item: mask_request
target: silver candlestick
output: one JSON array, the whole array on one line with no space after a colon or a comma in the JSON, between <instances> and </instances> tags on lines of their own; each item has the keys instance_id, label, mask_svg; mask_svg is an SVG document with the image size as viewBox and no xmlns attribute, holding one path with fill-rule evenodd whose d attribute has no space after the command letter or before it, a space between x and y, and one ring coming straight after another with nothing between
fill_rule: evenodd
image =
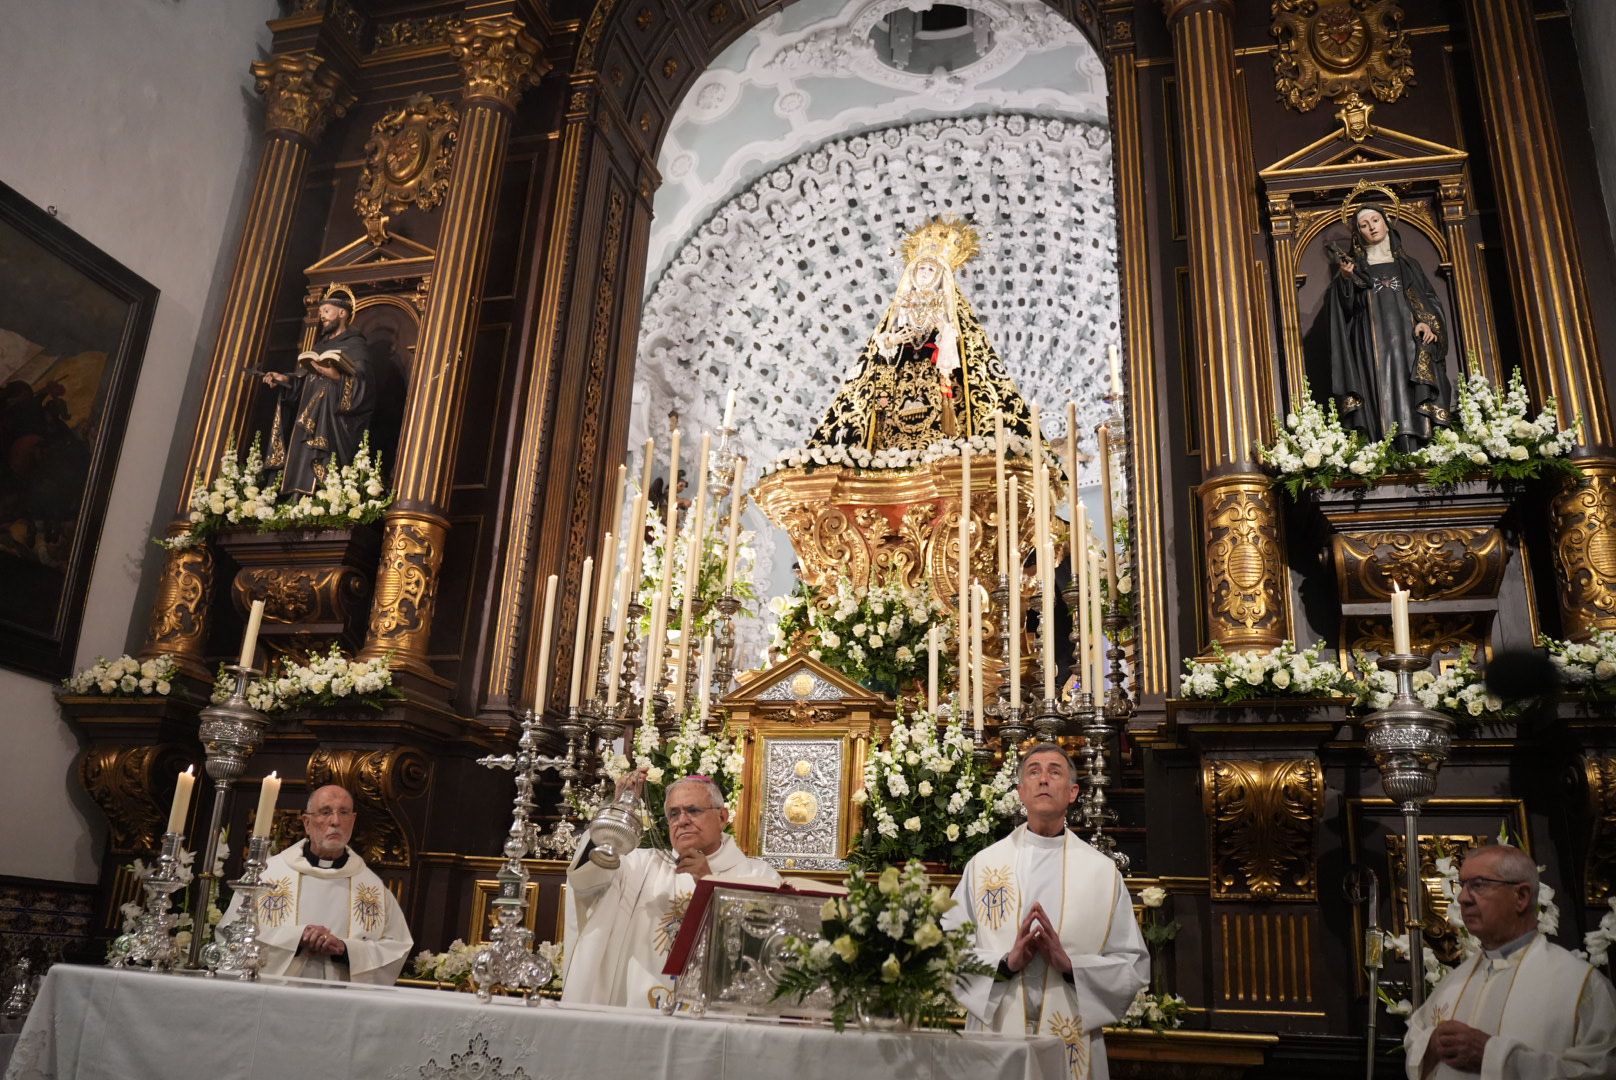
<instances>
[{"instance_id":1,"label":"silver candlestick","mask_svg":"<svg viewBox=\"0 0 1616 1080\"><path fill-rule=\"evenodd\" d=\"M140 966L158 970L169 970L181 964L183 958L176 946L174 933L179 917L172 912L172 894L185 887L179 872L179 852L182 834L170 832L163 835L156 865L141 883L145 896L144 908L131 931L115 939L110 955L113 968ZM193 926L193 943L199 936L199 931Z\"/></svg>"},{"instance_id":2,"label":"silver candlestick","mask_svg":"<svg viewBox=\"0 0 1616 1080\"><path fill-rule=\"evenodd\" d=\"M1024 710L1018 706L1010 705L998 726L1000 752L1006 760L1019 759L1021 745L1029 736L1030 730L1025 718Z\"/></svg>"},{"instance_id":3,"label":"silver candlestick","mask_svg":"<svg viewBox=\"0 0 1616 1080\"><path fill-rule=\"evenodd\" d=\"M269 721L266 715L248 704L246 693L249 680L262 674L256 669L229 664L224 670L235 674L236 686L229 700L201 710L197 734L205 749L205 771L214 784L214 799L205 839L203 859L198 865L196 899L192 909L197 914L189 951L189 967L200 967L206 916L212 902L215 888L214 869L229 797L234 782L243 775L248 760L262 744Z\"/></svg>"},{"instance_id":4,"label":"silver candlestick","mask_svg":"<svg viewBox=\"0 0 1616 1080\"><path fill-rule=\"evenodd\" d=\"M516 778L512 820L503 849L506 860L496 875L500 890L493 903L497 921L489 932L489 940L473 957L470 974L479 999L489 1001L494 987L526 991L528 1004L535 1003L532 994L550 982L554 974L552 962L532 951L533 932L525 925L528 905L527 888L530 879L523 858L539 846L538 826L532 820L538 776L542 770L565 768L566 759L539 755L539 717L531 708L524 715L517 753L479 758L480 766L512 770Z\"/></svg>"},{"instance_id":5,"label":"silver candlestick","mask_svg":"<svg viewBox=\"0 0 1616 1080\"><path fill-rule=\"evenodd\" d=\"M1039 742L1056 743L1065 724L1066 715L1059 700L1055 698L1045 698L1032 718L1033 733Z\"/></svg>"},{"instance_id":6,"label":"silver candlestick","mask_svg":"<svg viewBox=\"0 0 1616 1080\"><path fill-rule=\"evenodd\" d=\"M721 698L728 693L735 678L737 642L733 619L743 606L731 586L715 602L719 617L715 642L713 672L714 692Z\"/></svg>"},{"instance_id":7,"label":"silver candlestick","mask_svg":"<svg viewBox=\"0 0 1616 1080\"><path fill-rule=\"evenodd\" d=\"M1092 755L1088 757L1088 770L1084 800L1085 812L1085 826L1091 830L1088 843L1111 859L1121 873L1127 875L1132 860L1117 848L1114 838L1103 831L1111 815L1107 801L1106 790L1110 783L1106 753L1106 741L1110 731L1104 707L1093 702L1089 695L1083 695L1088 699L1081 714L1085 717L1084 738L1092 749Z\"/></svg>"},{"instance_id":8,"label":"silver candlestick","mask_svg":"<svg viewBox=\"0 0 1616 1080\"><path fill-rule=\"evenodd\" d=\"M1420 873L1419 820L1423 804L1434 794L1440 769L1450 753L1454 724L1450 717L1421 705L1412 690L1412 674L1429 666L1431 657L1417 654L1395 654L1381 658L1380 664L1396 673L1397 690L1390 704L1364 718L1365 746L1380 773L1384 792L1399 805L1404 819L1408 935L1411 972L1411 1002L1418 1009L1424 996L1423 933L1423 907L1424 883Z\"/></svg>"},{"instance_id":9,"label":"silver candlestick","mask_svg":"<svg viewBox=\"0 0 1616 1080\"><path fill-rule=\"evenodd\" d=\"M203 966L213 975L229 977L247 981L256 980L264 961L259 937L260 895L273 887L264 881L262 875L267 866L270 839L266 836L254 836L249 839L247 856L240 879L228 883L233 893L242 898L238 918L220 929L214 941L209 943L202 953Z\"/></svg>"},{"instance_id":10,"label":"silver candlestick","mask_svg":"<svg viewBox=\"0 0 1616 1080\"><path fill-rule=\"evenodd\" d=\"M1124 667L1126 652L1121 644L1122 635L1130 623L1129 617L1121 614L1105 614L1101 620L1108 646L1105 654L1108 661L1107 681L1110 685L1106 692L1105 709L1108 719L1124 724L1133 716L1134 704L1126 686L1126 671Z\"/></svg>"}]
</instances>

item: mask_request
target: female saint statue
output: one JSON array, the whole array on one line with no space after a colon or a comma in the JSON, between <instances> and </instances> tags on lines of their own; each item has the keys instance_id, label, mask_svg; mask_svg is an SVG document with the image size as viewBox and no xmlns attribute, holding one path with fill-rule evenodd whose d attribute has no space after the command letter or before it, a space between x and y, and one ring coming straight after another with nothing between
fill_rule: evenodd
<instances>
[{"instance_id":1,"label":"female saint statue","mask_svg":"<svg viewBox=\"0 0 1616 1080\"><path fill-rule=\"evenodd\" d=\"M905 268L895 296L862 353L857 372L838 392L807 446L860 446L869 451L922 449L941 439L992 434L995 413L1003 413L1006 432L1030 436L1030 413L955 280L955 272L980 250L976 231L965 222L937 218L910 233L903 245Z\"/></svg>"},{"instance_id":2,"label":"female saint statue","mask_svg":"<svg viewBox=\"0 0 1616 1080\"><path fill-rule=\"evenodd\" d=\"M1351 231L1351 250L1330 247L1337 271L1330 287L1332 393L1338 403L1343 424L1376 442L1395 429L1394 447L1400 452L1413 452L1431 441L1434 425L1449 425L1453 400L1445 363L1447 327L1435 293L1419 266L1406 255L1386 204L1359 204L1343 215Z\"/></svg>"}]
</instances>

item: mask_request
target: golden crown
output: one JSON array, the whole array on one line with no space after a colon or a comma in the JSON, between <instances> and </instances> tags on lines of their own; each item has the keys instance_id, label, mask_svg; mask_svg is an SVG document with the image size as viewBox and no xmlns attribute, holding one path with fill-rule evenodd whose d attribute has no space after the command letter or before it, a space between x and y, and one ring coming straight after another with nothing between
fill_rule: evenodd
<instances>
[{"instance_id":1,"label":"golden crown","mask_svg":"<svg viewBox=\"0 0 1616 1080\"><path fill-rule=\"evenodd\" d=\"M955 271L980 252L979 235L972 225L960 219L938 217L927 222L910 233L902 243L902 253L906 264L912 264L921 258L930 258L947 265Z\"/></svg>"}]
</instances>

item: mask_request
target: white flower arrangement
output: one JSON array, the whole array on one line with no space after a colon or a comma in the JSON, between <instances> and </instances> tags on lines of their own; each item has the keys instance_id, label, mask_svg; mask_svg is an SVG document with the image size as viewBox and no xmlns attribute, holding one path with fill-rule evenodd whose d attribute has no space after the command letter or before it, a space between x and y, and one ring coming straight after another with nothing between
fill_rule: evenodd
<instances>
[{"instance_id":1,"label":"white flower arrangement","mask_svg":"<svg viewBox=\"0 0 1616 1080\"><path fill-rule=\"evenodd\" d=\"M378 521L393 499L383 483L380 456L371 450L366 432L351 464L327 471L320 490L285 504L278 503L280 478L279 474L260 485L263 464L259 438L255 436L243 463L233 443L227 445L219 463L218 474L211 485L195 484L190 498L189 527L183 534L157 541L159 545L172 550L195 546L222 528L249 525L263 531L346 527Z\"/></svg>"},{"instance_id":2,"label":"white flower arrangement","mask_svg":"<svg viewBox=\"0 0 1616 1080\"><path fill-rule=\"evenodd\" d=\"M647 810L645 821L648 842L654 847L667 848L668 841L661 811L668 786L688 776L701 776L712 780L724 794L732 822L739 809L744 778L745 758L741 744L726 731L710 732L704 730L699 714L693 713L686 717L674 737L664 742L654 725L648 722L638 725L632 742L633 760L622 754L611 754L604 763L607 776L615 781L634 768L647 770L644 799Z\"/></svg>"},{"instance_id":3,"label":"white flower arrangement","mask_svg":"<svg viewBox=\"0 0 1616 1080\"><path fill-rule=\"evenodd\" d=\"M196 856L195 852L180 846L176 857L175 878L182 887L175 895L180 908L176 915L175 946L182 951L188 949L194 928L194 918L189 908ZM131 900L120 905L119 912L122 919L120 936L109 943L107 957L109 962L118 958L136 930L137 922L144 913L144 905L138 900ZM137 858L126 867L134 896L143 894L139 886L156 868ZM221 832L221 839L215 859L214 876L217 881L225 877L225 864L230 852L227 829ZM206 923L208 928L216 926L223 918L223 911L217 904L216 892L208 907Z\"/></svg>"},{"instance_id":4,"label":"white flower arrangement","mask_svg":"<svg viewBox=\"0 0 1616 1080\"><path fill-rule=\"evenodd\" d=\"M1584 949L1588 962L1595 967L1608 967L1609 950L1616 941L1616 893L1609 897L1609 910L1604 913L1597 927L1584 935Z\"/></svg>"},{"instance_id":5,"label":"white flower arrangement","mask_svg":"<svg viewBox=\"0 0 1616 1080\"><path fill-rule=\"evenodd\" d=\"M1456 660L1440 673L1434 674L1428 670L1415 673L1412 680L1415 696L1424 707L1443 712L1462 722L1501 722L1515 719L1520 711L1518 706L1508 705L1499 697L1487 691L1483 675L1473 667L1473 647L1465 646Z\"/></svg>"},{"instance_id":6,"label":"white flower arrangement","mask_svg":"<svg viewBox=\"0 0 1616 1080\"><path fill-rule=\"evenodd\" d=\"M817 468L835 466L864 470L895 470L912 468L941 461L959 459L968 446L973 457L994 455L996 451L995 437L990 434L958 438L940 439L921 449L885 449L873 452L861 446L839 445L804 447L788 451L763 468L761 476L788 469L800 468L810 472ZM1032 456L1032 442L1030 438L1006 432L1006 457L1025 458ZM1046 460L1056 471L1054 475L1064 477L1064 465L1045 441Z\"/></svg>"},{"instance_id":7,"label":"white flower arrangement","mask_svg":"<svg viewBox=\"0 0 1616 1080\"><path fill-rule=\"evenodd\" d=\"M400 699L404 694L395 686L387 655L363 661L348 657L334 642L326 653L311 652L302 662L278 656L263 678L250 680L245 694L249 705L267 714L276 714L299 708L360 706L381 709L387 701ZM235 678L221 665L213 686L211 700L216 704L226 701L235 690Z\"/></svg>"},{"instance_id":8,"label":"white flower arrangement","mask_svg":"<svg viewBox=\"0 0 1616 1080\"><path fill-rule=\"evenodd\" d=\"M927 674L927 636L933 625L943 626L945 643L950 637L948 611L924 584L914 589L897 583L873 585L860 591L842 577L829 594L817 599L804 584L790 594L770 600L769 609L777 620L772 630L771 646L776 652L798 648L873 690L894 695Z\"/></svg>"},{"instance_id":9,"label":"white flower arrangement","mask_svg":"<svg viewBox=\"0 0 1616 1080\"><path fill-rule=\"evenodd\" d=\"M1257 448L1258 459L1273 470L1293 499L1309 488L1326 488L1342 478L1354 478L1372 484L1387 472L1397 459L1392 444L1395 432L1388 433L1381 441L1370 443L1358 431L1349 431L1342 425L1337 405L1332 400L1326 408L1314 399L1308 383L1304 379L1292 410L1282 419L1276 418L1277 435L1274 444Z\"/></svg>"},{"instance_id":10,"label":"white flower arrangement","mask_svg":"<svg viewBox=\"0 0 1616 1080\"><path fill-rule=\"evenodd\" d=\"M1494 479L1531 479L1553 471L1577 477L1581 471L1568 460L1578 438L1578 423L1565 430L1558 427L1555 399L1547 398L1542 411L1534 418L1528 419L1529 400L1519 368L1513 371L1506 389L1497 389L1482 376L1474 373L1460 380L1455 411L1456 423L1450 427L1438 427L1431 442L1414 455L1415 462L1426 471L1426 481L1436 485L1453 484L1482 474Z\"/></svg>"},{"instance_id":11,"label":"white flower arrangement","mask_svg":"<svg viewBox=\"0 0 1616 1080\"><path fill-rule=\"evenodd\" d=\"M1175 994L1145 987L1140 989L1124 1014L1118 1020L1116 1026L1130 1029L1149 1028L1157 1033L1182 1027L1189 1004L1185 999Z\"/></svg>"},{"instance_id":12,"label":"white flower arrangement","mask_svg":"<svg viewBox=\"0 0 1616 1080\"><path fill-rule=\"evenodd\" d=\"M946 863L952 871L962 868L970 857L996 840L1000 824L1019 814L1022 805L1016 793L1017 763L1009 758L993 773L977 767L972 741L957 718L920 711L905 721L901 713L883 743L872 749L865 765L863 787L854 793L853 801L864 808L864 827L851 857L859 866L898 862L912 858Z\"/></svg>"},{"instance_id":13,"label":"white flower arrangement","mask_svg":"<svg viewBox=\"0 0 1616 1080\"><path fill-rule=\"evenodd\" d=\"M412 973L418 978L431 980L460 990L470 988L472 979L472 966L478 953L486 947L486 943L468 943L456 938L441 954L424 949L412 959ZM534 945L534 952L551 963L553 975L543 988L549 990L558 989L562 986L563 948L560 942L544 942Z\"/></svg>"},{"instance_id":14,"label":"white flower arrangement","mask_svg":"<svg viewBox=\"0 0 1616 1080\"><path fill-rule=\"evenodd\" d=\"M101 656L89 667L78 672L63 681L62 685L69 693L85 695L134 696L168 696L178 672L175 660L167 655L142 661L126 654L111 661Z\"/></svg>"},{"instance_id":15,"label":"white flower arrangement","mask_svg":"<svg viewBox=\"0 0 1616 1080\"><path fill-rule=\"evenodd\" d=\"M1567 685L1601 696L1616 696L1616 631L1596 630L1587 642L1580 643L1540 637L1539 645L1547 650L1551 660Z\"/></svg>"},{"instance_id":16,"label":"white flower arrangement","mask_svg":"<svg viewBox=\"0 0 1616 1080\"><path fill-rule=\"evenodd\" d=\"M693 618L698 638L712 630L721 619L715 602L722 597L727 553L727 517L724 523L709 519L704 526ZM638 599L644 610L640 623L641 634L649 633L652 608L663 577L668 552L665 517L648 513L646 524L649 533L644 550ZM689 515L682 521L672 548L673 569L667 626L670 631L680 628L689 546ZM734 595L743 602L742 613L747 612L746 602L756 600L754 580L756 560L755 532L743 529L737 532L736 566L733 587Z\"/></svg>"},{"instance_id":17,"label":"white flower arrangement","mask_svg":"<svg viewBox=\"0 0 1616 1080\"><path fill-rule=\"evenodd\" d=\"M1213 644L1214 661L1204 663L1186 658L1186 670L1181 687L1181 697L1230 703L1259 698L1343 696L1344 672L1332 661L1323 659L1324 644L1320 642L1298 653L1293 642L1285 641L1267 652L1225 652L1219 644Z\"/></svg>"}]
</instances>

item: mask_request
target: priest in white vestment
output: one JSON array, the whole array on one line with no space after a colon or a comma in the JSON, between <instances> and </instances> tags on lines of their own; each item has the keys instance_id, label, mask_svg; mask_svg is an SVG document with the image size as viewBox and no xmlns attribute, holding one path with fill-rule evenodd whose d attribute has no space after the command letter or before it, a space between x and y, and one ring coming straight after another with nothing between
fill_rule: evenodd
<instances>
[{"instance_id":1,"label":"priest in white vestment","mask_svg":"<svg viewBox=\"0 0 1616 1080\"><path fill-rule=\"evenodd\" d=\"M388 985L395 983L414 944L398 902L381 880L348 845L357 819L351 794L342 786L326 785L311 794L303 818L307 839L270 857L262 878L270 887L259 895L259 940L264 951L263 974ZM221 930L240 915L241 897L234 897L220 924Z\"/></svg>"},{"instance_id":2,"label":"priest in white vestment","mask_svg":"<svg viewBox=\"0 0 1616 1080\"><path fill-rule=\"evenodd\" d=\"M672 979L661 974L697 881L708 876L729 881L748 881L777 886L783 879L766 861L745 856L724 829L729 819L723 794L711 779L692 775L666 788L664 809L672 852L640 848L626 854L616 870L605 869L588 860L591 844L587 832L568 873L567 924L562 1002L660 1008L672 992ZM644 771L625 776L618 785L636 784L643 790Z\"/></svg>"},{"instance_id":3,"label":"priest in white vestment","mask_svg":"<svg viewBox=\"0 0 1616 1080\"><path fill-rule=\"evenodd\" d=\"M1149 977L1149 957L1123 880L1112 861L1066 829L1065 815L1079 792L1071 759L1057 746L1047 743L1029 750L1022 761L1018 788L1028 822L969 860L953 898L959 902L944 920L946 929L975 921L977 956L1000 976L965 976L956 992L968 1015L967 1030L1053 1035L1065 1042L1072 1080L1106 1080L1109 1074L1100 1029L1122 1016Z\"/></svg>"},{"instance_id":4,"label":"priest in white vestment","mask_svg":"<svg viewBox=\"0 0 1616 1080\"><path fill-rule=\"evenodd\" d=\"M1446 976L1410 1019L1405 1037L1407 1075L1413 1080L1455 1080L1477 1076L1490 1080L1558 1080L1562 1078L1616 1078L1616 997L1607 978L1538 931L1538 875L1532 859L1516 847L1494 844L1473 850L1461 865L1457 903L1465 925L1482 949Z\"/></svg>"}]
</instances>

